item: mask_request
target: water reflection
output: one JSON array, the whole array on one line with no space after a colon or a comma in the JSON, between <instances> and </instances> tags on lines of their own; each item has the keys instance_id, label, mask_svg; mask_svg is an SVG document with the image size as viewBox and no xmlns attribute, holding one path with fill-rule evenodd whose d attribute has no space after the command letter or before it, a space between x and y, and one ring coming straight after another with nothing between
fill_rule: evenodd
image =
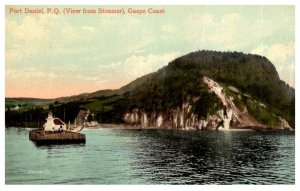
<instances>
[{"instance_id":1,"label":"water reflection","mask_svg":"<svg viewBox=\"0 0 300 191\"><path fill-rule=\"evenodd\" d=\"M73 144L69 143L64 143L48 144L42 144L34 142L32 142L35 146L37 149L44 150L44 149L49 150L57 150L66 149L70 148L68 149L80 148L85 146L85 143L78 143L80 144L72 143Z\"/></svg>"},{"instance_id":2,"label":"water reflection","mask_svg":"<svg viewBox=\"0 0 300 191\"><path fill-rule=\"evenodd\" d=\"M282 183L281 177L281 173L277 168L275 161L283 159L278 150L278 140L276 135L271 138L267 134L259 132L247 132L243 131L237 132L229 132L215 131L207 132L160 130L137 130L132 136L136 136L138 144L134 149L136 161L132 165L133 168L142 168L143 172L135 176L142 176L152 183L184 184L259 184ZM120 130L116 133L126 134L129 132ZM288 183L294 183L294 179L292 176Z\"/></svg>"},{"instance_id":3,"label":"water reflection","mask_svg":"<svg viewBox=\"0 0 300 191\"><path fill-rule=\"evenodd\" d=\"M294 143L295 137L293 133L230 132L220 131L183 131L161 130L125 130L107 129L88 131L83 130L87 140L86 144L48 145L39 146L29 140L29 130L5 129L5 175L7 184L295 184L295 147Z\"/></svg>"}]
</instances>

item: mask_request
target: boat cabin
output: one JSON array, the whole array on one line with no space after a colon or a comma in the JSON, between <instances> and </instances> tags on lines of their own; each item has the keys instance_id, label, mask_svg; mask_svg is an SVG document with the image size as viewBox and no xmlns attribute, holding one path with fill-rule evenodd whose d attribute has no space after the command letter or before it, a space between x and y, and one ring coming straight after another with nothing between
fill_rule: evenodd
<instances>
[{"instance_id":1,"label":"boat cabin","mask_svg":"<svg viewBox=\"0 0 300 191\"><path fill-rule=\"evenodd\" d=\"M49 112L48 115L49 116L45 119L47 120L45 124L43 126L44 130L47 131L62 131L62 130L66 131L67 129L66 125L63 121L58 118L54 118L51 112Z\"/></svg>"}]
</instances>

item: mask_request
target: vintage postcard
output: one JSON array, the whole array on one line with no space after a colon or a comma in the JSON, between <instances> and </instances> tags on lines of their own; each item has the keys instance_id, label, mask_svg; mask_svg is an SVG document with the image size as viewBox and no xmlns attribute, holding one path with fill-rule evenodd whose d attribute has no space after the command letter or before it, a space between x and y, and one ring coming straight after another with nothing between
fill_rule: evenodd
<instances>
[{"instance_id":1,"label":"vintage postcard","mask_svg":"<svg viewBox=\"0 0 300 191\"><path fill-rule=\"evenodd\" d=\"M104 185L295 185L295 5L289 5L157 5L5 5L5 185L69 184Z\"/></svg>"}]
</instances>

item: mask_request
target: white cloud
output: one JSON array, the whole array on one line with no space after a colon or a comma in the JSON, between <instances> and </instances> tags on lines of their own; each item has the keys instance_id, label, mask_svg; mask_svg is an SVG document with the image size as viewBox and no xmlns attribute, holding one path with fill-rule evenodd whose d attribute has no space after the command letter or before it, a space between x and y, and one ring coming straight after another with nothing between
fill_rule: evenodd
<instances>
[{"instance_id":1,"label":"white cloud","mask_svg":"<svg viewBox=\"0 0 300 191\"><path fill-rule=\"evenodd\" d=\"M272 60L276 62L283 63L287 61L289 59L294 56L295 52L295 48L294 50L295 45L294 42L290 42L286 44L274 44L273 47L272 45L268 51L268 55L270 58Z\"/></svg>"},{"instance_id":2,"label":"white cloud","mask_svg":"<svg viewBox=\"0 0 300 191\"><path fill-rule=\"evenodd\" d=\"M152 72L154 72L166 65L171 61L180 55L179 54L178 52L169 52L171 53L160 54L162 55L149 54L145 56L132 55L126 58L125 60L108 64L102 64L98 66L99 70L103 75L104 73L103 79L109 79L113 78L114 81L119 81L124 85L137 78Z\"/></svg>"},{"instance_id":3,"label":"white cloud","mask_svg":"<svg viewBox=\"0 0 300 191\"><path fill-rule=\"evenodd\" d=\"M266 46L266 45L259 46L252 50L251 53L256 54L263 55L270 59L272 62L279 63L284 63L288 61L290 59L294 57L295 51L295 43L293 42L290 42L286 43L277 43L270 46Z\"/></svg>"},{"instance_id":4,"label":"white cloud","mask_svg":"<svg viewBox=\"0 0 300 191\"><path fill-rule=\"evenodd\" d=\"M110 64L100 64L95 68L88 72L83 72L74 75L67 73L65 77L66 79L72 78L72 82L78 82L81 84L88 84L92 87L99 89L113 88L119 88L124 85L134 80L139 77L156 71L166 65L171 61L181 55L177 52L170 52L163 54L149 54L144 56L138 55L132 55L128 57L121 61L109 63ZM67 64L71 69L75 67L77 71L82 69L76 65L72 64Z\"/></svg>"},{"instance_id":5,"label":"white cloud","mask_svg":"<svg viewBox=\"0 0 300 191\"><path fill-rule=\"evenodd\" d=\"M204 14L190 14L186 20L184 21L180 32L181 34L181 38L192 44L193 46L198 47L202 47L208 49L214 49L227 51L228 50L242 50L253 45L253 43L260 42L267 38L278 33L278 30L283 30L279 26L284 24L281 20L277 21L279 22L278 26L269 20L262 18L263 25L261 25L261 18L259 12L260 10L258 9L257 17L249 18L248 16L240 13L231 12L221 15L216 14L212 15L206 13Z\"/></svg>"},{"instance_id":6,"label":"white cloud","mask_svg":"<svg viewBox=\"0 0 300 191\"><path fill-rule=\"evenodd\" d=\"M207 13L203 14L193 14L189 15L187 19L183 23L183 30L182 37L191 43L201 47L206 48L202 45L218 46L224 49L233 49L238 47L242 42L235 40L242 35L240 28L242 28L241 23L241 17L239 14L232 12L234 13L229 13L224 15L220 17L215 17L212 15Z\"/></svg>"},{"instance_id":7,"label":"white cloud","mask_svg":"<svg viewBox=\"0 0 300 191\"><path fill-rule=\"evenodd\" d=\"M32 68L27 68L22 70L16 69L10 69L6 70L5 74L7 82L8 81L14 81L16 82L21 79L23 82L28 80L29 81L32 83L34 82L41 81L49 81L57 79L59 77L63 77L58 74L51 71L47 71L47 72L36 69L31 67Z\"/></svg>"},{"instance_id":8,"label":"white cloud","mask_svg":"<svg viewBox=\"0 0 300 191\"><path fill-rule=\"evenodd\" d=\"M8 18L6 20L6 62L15 62L20 60L25 57L38 55L37 54L44 50L45 45L51 44L51 36L53 32L53 22L58 17L44 16L40 16L36 17L30 16L25 16L21 23L17 23L17 22Z\"/></svg>"},{"instance_id":9,"label":"white cloud","mask_svg":"<svg viewBox=\"0 0 300 191\"><path fill-rule=\"evenodd\" d=\"M15 62L21 60L22 56L23 56L21 52L15 49L10 48L6 47L6 52L5 57L6 63L9 62Z\"/></svg>"},{"instance_id":10,"label":"white cloud","mask_svg":"<svg viewBox=\"0 0 300 191\"><path fill-rule=\"evenodd\" d=\"M144 35L146 36L142 36L139 43L133 44L135 43L129 43L129 45L127 47L127 52L130 53L136 54L139 53L143 52L143 49L147 46L155 42L156 40L155 36L153 35L154 36L150 36Z\"/></svg>"},{"instance_id":11,"label":"white cloud","mask_svg":"<svg viewBox=\"0 0 300 191\"><path fill-rule=\"evenodd\" d=\"M25 16L21 24L19 25L14 21L9 20L9 18L6 22L7 35L12 35L16 38L20 40L27 41L32 41L41 39L46 38L49 36L49 32L47 29L47 24L43 23L39 18L31 16Z\"/></svg>"},{"instance_id":12,"label":"white cloud","mask_svg":"<svg viewBox=\"0 0 300 191\"><path fill-rule=\"evenodd\" d=\"M168 54L158 55L150 54L146 56L139 56L133 55L127 58L126 59L123 66L125 66L127 70L130 68L131 74L131 75L135 77L139 77L146 74L153 72L168 64L168 62L169 62L178 56L178 53L166 53Z\"/></svg>"},{"instance_id":13,"label":"white cloud","mask_svg":"<svg viewBox=\"0 0 300 191\"><path fill-rule=\"evenodd\" d=\"M96 36L96 32L97 32L95 28L91 26L80 26L82 27L73 26L69 24L66 24L62 27L60 37L60 42L58 42L64 46L65 46L76 43L78 44L79 43L83 44L86 42L90 42Z\"/></svg>"},{"instance_id":14,"label":"white cloud","mask_svg":"<svg viewBox=\"0 0 300 191\"><path fill-rule=\"evenodd\" d=\"M80 49L79 47L71 48L64 48L73 43L84 42L89 42L89 40L93 39L96 32L96 30L94 27L86 25L77 27L64 22L62 17L47 15L31 16L27 15L19 23L11 18L13 17L6 17L6 63L21 61L23 59L29 60L34 58L41 57L44 55L50 54L54 56L57 54L68 54L76 52L75 49Z\"/></svg>"},{"instance_id":15,"label":"white cloud","mask_svg":"<svg viewBox=\"0 0 300 191\"><path fill-rule=\"evenodd\" d=\"M108 89L110 83L115 82L113 87L117 87L121 83L125 84L138 77L156 70L167 64L171 60L180 55L177 51L182 53L201 49L243 51L249 51L254 46L262 42L266 46L257 46L252 52L264 55L274 63L281 76L285 76L286 81L292 81L293 76L288 77L294 66L294 43L283 43L287 41L294 41L294 8L268 7L261 12L260 6L240 7L228 7L220 12L220 7L198 7L200 8L180 9L174 15L170 12L162 17L127 15L115 15L105 14L100 17L92 17L84 15L76 16L77 21L69 16L33 15L6 15L6 61L6 70L10 75L15 68L21 71L16 74L20 79L14 78L16 83L22 79L29 79L31 74L33 80L38 81L39 77L45 80L47 75L51 78L51 72L56 75L64 75L58 72L65 72L64 81L69 80L70 84L86 83L107 84ZM51 65L51 71L45 74L43 70L45 65ZM99 71L94 70L98 63L107 63L98 67ZM30 67L40 68L40 70L30 71ZM175 51L175 53L162 54L167 51ZM80 74L83 76L72 76L72 73ZM24 78L21 77L24 70ZM96 87L101 89L100 85Z\"/></svg>"},{"instance_id":16,"label":"white cloud","mask_svg":"<svg viewBox=\"0 0 300 191\"><path fill-rule=\"evenodd\" d=\"M209 25L213 23L214 19L213 15L208 13L203 13L205 14L190 14L184 22L187 26L190 26L195 27L201 25Z\"/></svg>"},{"instance_id":17,"label":"white cloud","mask_svg":"<svg viewBox=\"0 0 300 191\"><path fill-rule=\"evenodd\" d=\"M259 46L251 51L251 53L265 56L266 57L274 64L281 78L289 84L294 87L295 85L295 73L294 75L295 67L295 43L293 42L290 42L286 43L277 43L270 46L266 46L266 45Z\"/></svg>"},{"instance_id":18,"label":"white cloud","mask_svg":"<svg viewBox=\"0 0 300 191\"><path fill-rule=\"evenodd\" d=\"M65 42L71 42L78 39L79 35L78 37L78 32L75 28L70 25L66 25L68 26L64 26L61 30L62 40Z\"/></svg>"},{"instance_id":19,"label":"white cloud","mask_svg":"<svg viewBox=\"0 0 300 191\"><path fill-rule=\"evenodd\" d=\"M94 33L95 32L95 28L90 26L82 26L81 29L86 32L89 33Z\"/></svg>"},{"instance_id":20,"label":"white cloud","mask_svg":"<svg viewBox=\"0 0 300 191\"><path fill-rule=\"evenodd\" d=\"M252 54L256 54L261 55L265 54L265 52L268 48L268 47L264 45L261 45L257 47L251 51Z\"/></svg>"},{"instance_id":21,"label":"white cloud","mask_svg":"<svg viewBox=\"0 0 300 191\"><path fill-rule=\"evenodd\" d=\"M196 44L198 44L203 41L205 37L202 36L203 31L212 26L214 22L213 23L214 19L213 15L206 13L204 14L191 14L183 21L182 32L182 37L191 43Z\"/></svg>"},{"instance_id":22,"label":"white cloud","mask_svg":"<svg viewBox=\"0 0 300 191\"><path fill-rule=\"evenodd\" d=\"M165 24L167 25L163 25L162 28L163 31L171 33L175 31L176 29L176 27L174 25L170 24Z\"/></svg>"},{"instance_id":23,"label":"white cloud","mask_svg":"<svg viewBox=\"0 0 300 191\"><path fill-rule=\"evenodd\" d=\"M221 20L221 22L227 24L231 24L236 22L240 19L240 15L236 13L229 13L225 15L224 15Z\"/></svg>"}]
</instances>

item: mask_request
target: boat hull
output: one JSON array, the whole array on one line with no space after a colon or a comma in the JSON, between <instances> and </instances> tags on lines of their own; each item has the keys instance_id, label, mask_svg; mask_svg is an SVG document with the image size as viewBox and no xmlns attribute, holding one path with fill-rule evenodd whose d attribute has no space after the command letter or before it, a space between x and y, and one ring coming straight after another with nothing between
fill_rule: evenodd
<instances>
[{"instance_id":1,"label":"boat hull","mask_svg":"<svg viewBox=\"0 0 300 191\"><path fill-rule=\"evenodd\" d=\"M56 131L56 132L40 130L34 130L29 132L29 139L37 144L66 144L85 143L86 141L86 139L84 134L77 133L66 131Z\"/></svg>"}]
</instances>

